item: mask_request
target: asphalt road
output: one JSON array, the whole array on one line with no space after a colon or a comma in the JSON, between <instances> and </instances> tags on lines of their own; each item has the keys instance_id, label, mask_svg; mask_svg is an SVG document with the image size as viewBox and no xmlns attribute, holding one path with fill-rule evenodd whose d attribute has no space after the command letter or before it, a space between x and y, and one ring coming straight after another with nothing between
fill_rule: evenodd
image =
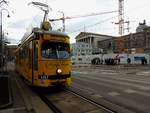
<instances>
[{"instance_id":1,"label":"asphalt road","mask_svg":"<svg viewBox=\"0 0 150 113\"><path fill-rule=\"evenodd\" d=\"M71 87L79 90L84 93L93 97L99 102L108 101L108 102L118 106L123 109L126 109L132 111L136 113L150 113L150 72L149 67L140 67L142 66L135 67L137 66L131 67L125 67L127 68L116 66L102 66L98 67L79 67L73 68L72 75L73 82ZM121 110L116 110L117 112L121 112ZM114 110L116 109L112 108L110 108ZM107 106L107 104L104 105Z\"/></svg>"}]
</instances>

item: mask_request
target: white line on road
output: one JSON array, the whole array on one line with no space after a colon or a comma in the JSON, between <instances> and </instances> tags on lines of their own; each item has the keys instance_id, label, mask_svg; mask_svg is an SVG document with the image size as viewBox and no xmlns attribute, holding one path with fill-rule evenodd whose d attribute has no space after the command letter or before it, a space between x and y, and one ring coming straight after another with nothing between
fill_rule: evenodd
<instances>
[{"instance_id":1,"label":"white line on road","mask_svg":"<svg viewBox=\"0 0 150 113\"><path fill-rule=\"evenodd\" d=\"M150 76L150 71L142 71L144 72L139 72L135 75L141 75L146 76Z\"/></svg>"},{"instance_id":2,"label":"white line on road","mask_svg":"<svg viewBox=\"0 0 150 113\"><path fill-rule=\"evenodd\" d=\"M72 74L88 74L88 72L82 71L72 71Z\"/></svg>"},{"instance_id":3,"label":"white line on road","mask_svg":"<svg viewBox=\"0 0 150 113\"><path fill-rule=\"evenodd\" d=\"M131 89L127 89L125 90L124 91L124 92L129 93L136 93L137 91Z\"/></svg>"},{"instance_id":4,"label":"white line on road","mask_svg":"<svg viewBox=\"0 0 150 113\"><path fill-rule=\"evenodd\" d=\"M139 86L139 89L148 91L149 89L150 91L150 87L141 86L140 88Z\"/></svg>"},{"instance_id":5,"label":"white line on road","mask_svg":"<svg viewBox=\"0 0 150 113\"><path fill-rule=\"evenodd\" d=\"M99 94L95 94L90 96L97 98L101 98L104 97Z\"/></svg>"},{"instance_id":6,"label":"white line on road","mask_svg":"<svg viewBox=\"0 0 150 113\"><path fill-rule=\"evenodd\" d=\"M121 94L117 92L116 92L109 92L108 95L113 96L117 96Z\"/></svg>"}]
</instances>

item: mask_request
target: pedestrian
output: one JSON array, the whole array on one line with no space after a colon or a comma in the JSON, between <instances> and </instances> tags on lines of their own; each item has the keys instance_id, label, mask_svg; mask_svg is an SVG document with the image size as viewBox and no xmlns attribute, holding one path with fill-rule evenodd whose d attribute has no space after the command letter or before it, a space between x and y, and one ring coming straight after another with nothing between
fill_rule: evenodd
<instances>
[{"instance_id":1,"label":"pedestrian","mask_svg":"<svg viewBox=\"0 0 150 113\"><path fill-rule=\"evenodd\" d=\"M131 63L131 59L129 57L127 60L128 65L129 64Z\"/></svg>"}]
</instances>

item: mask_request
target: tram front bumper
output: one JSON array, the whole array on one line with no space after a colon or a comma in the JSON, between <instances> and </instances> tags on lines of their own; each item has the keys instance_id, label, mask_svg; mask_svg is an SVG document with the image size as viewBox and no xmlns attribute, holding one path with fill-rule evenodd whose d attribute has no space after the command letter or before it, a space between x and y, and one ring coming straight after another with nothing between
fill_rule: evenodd
<instances>
[{"instance_id":1,"label":"tram front bumper","mask_svg":"<svg viewBox=\"0 0 150 113\"><path fill-rule=\"evenodd\" d=\"M39 77L38 84L40 84L42 86L51 86L60 85L58 84L63 85L69 85L71 80L70 81L71 77L70 79L71 75L69 74L65 74L67 75L53 75L45 76L47 75L42 76L44 75L39 75L38 79Z\"/></svg>"}]
</instances>

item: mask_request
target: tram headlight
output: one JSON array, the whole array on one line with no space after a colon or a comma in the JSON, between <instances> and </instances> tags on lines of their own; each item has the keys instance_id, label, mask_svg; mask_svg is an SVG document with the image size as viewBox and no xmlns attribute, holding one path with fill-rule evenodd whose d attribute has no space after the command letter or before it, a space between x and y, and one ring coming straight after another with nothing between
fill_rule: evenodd
<instances>
[{"instance_id":1,"label":"tram headlight","mask_svg":"<svg viewBox=\"0 0 150 113\"><path fill-rule=\"evenodd\" d=\"M62 72L62 70L60 69L58 69L56 70L57 74L61 74Z\"/></svg>"}]
</instances>

